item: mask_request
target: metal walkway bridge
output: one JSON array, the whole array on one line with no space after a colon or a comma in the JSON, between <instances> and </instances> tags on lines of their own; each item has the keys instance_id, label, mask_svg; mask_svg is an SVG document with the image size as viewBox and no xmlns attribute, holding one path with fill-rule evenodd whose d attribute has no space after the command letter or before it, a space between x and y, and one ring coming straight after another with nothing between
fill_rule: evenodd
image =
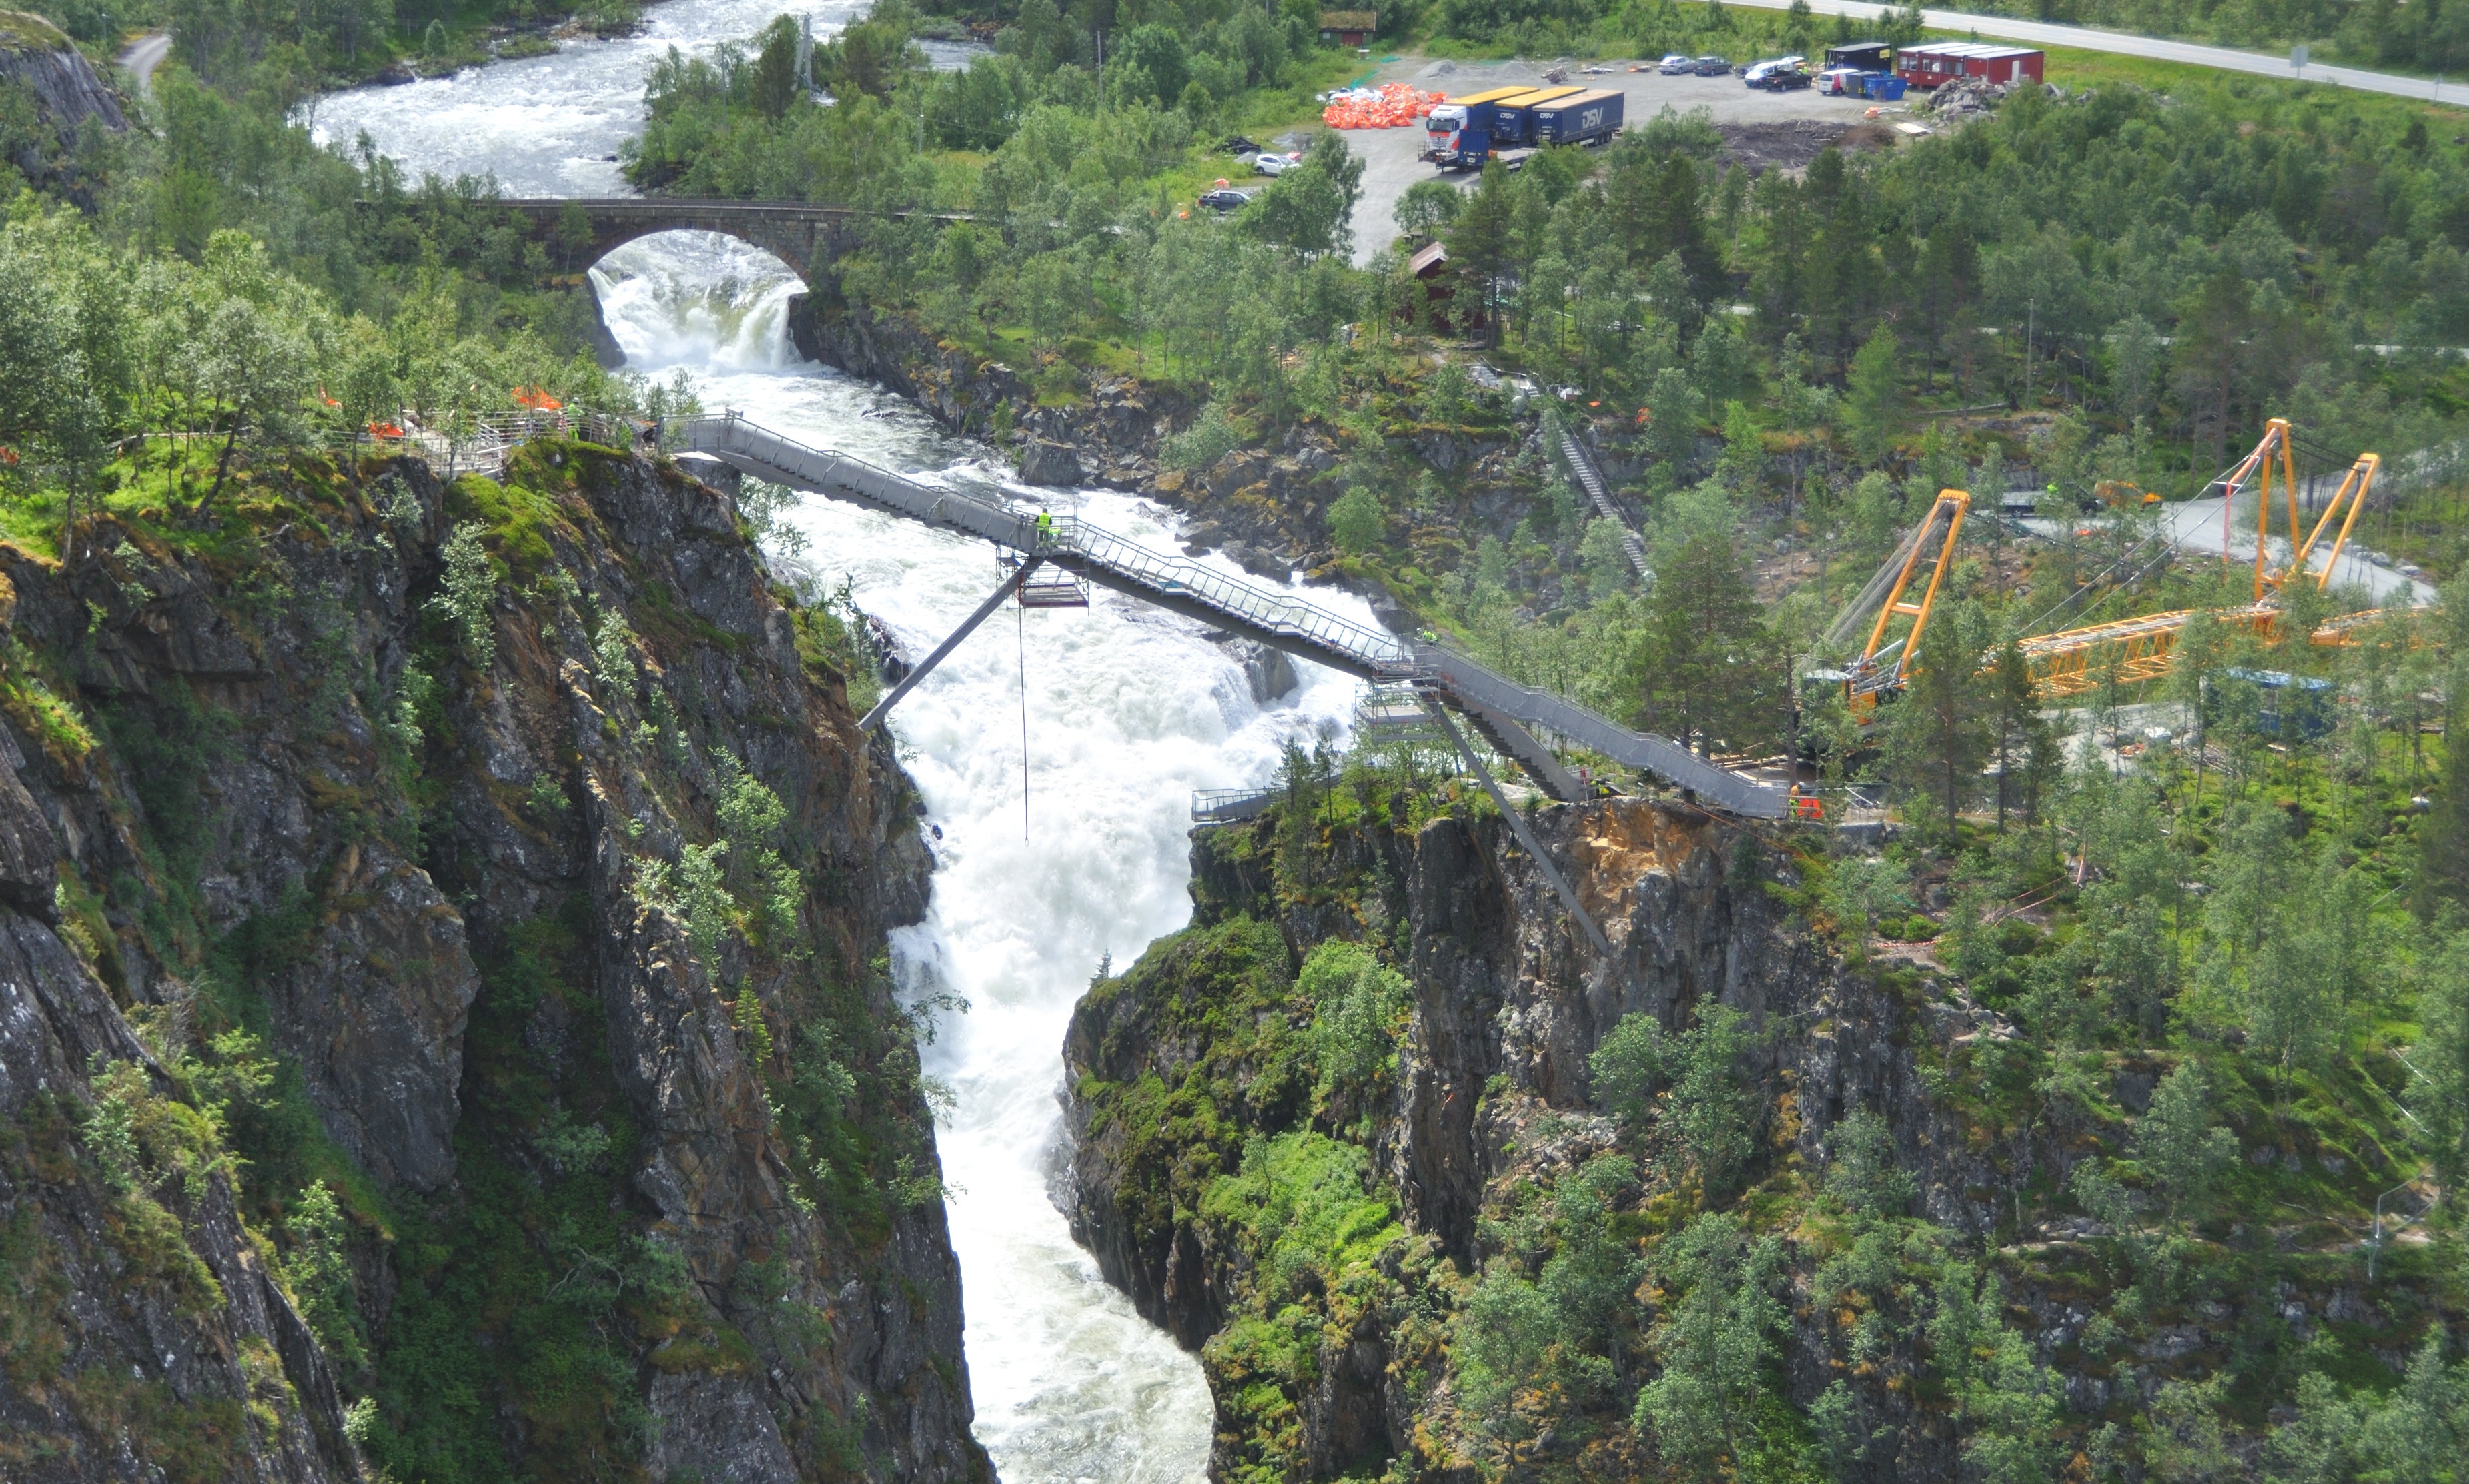
<instances>
[{"instance_id":1,"label":"metal walkway bridge","mask_svg":"<svg viewBox=\"0 0 2469 1484\"><path fill-rule=\"evenodd\" d=\"M1717 766L1671 741L1633 731L1557 695L1527 687L1442 646L1410 641L1346 619L1289 595L1243 582L1196 561L1155 553L1073 517L1053 517L1043 532L1037 516L978 495L935 487L878 468L845 455L815 449L727 413L685 420L665 440L675 448L705 454L753 477L840 499L1021 552L1025 565L865 719L872 721L1010 594L1035 564L1050 564L1106 587L1376 684L1404 684L1461 712L1555 797L1574 801L1582 790L1532 728L1692 791L1703 802L1745 817L1778 818L1786 814L1787 791Z\"/></svg>"}]
</instances>

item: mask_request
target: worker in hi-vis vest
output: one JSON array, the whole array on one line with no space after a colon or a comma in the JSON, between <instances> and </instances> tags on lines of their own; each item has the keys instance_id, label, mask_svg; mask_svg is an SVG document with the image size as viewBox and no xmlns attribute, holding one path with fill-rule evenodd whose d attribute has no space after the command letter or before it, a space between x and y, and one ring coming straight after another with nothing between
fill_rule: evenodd
<instances>
[{"instance_id":1,"label":"worker in hi-vis vest","mask_svg":"<svg viewBox=\"0 0 2469 1484\"><path fill-rule=\"evenodd\" d=\"M1042 547L1051 544L1053 533L1053 523L1051 514L1042 509L1036 515L1035 524L1035 533L1038 545Z\"/></svg>"}]
</instances>

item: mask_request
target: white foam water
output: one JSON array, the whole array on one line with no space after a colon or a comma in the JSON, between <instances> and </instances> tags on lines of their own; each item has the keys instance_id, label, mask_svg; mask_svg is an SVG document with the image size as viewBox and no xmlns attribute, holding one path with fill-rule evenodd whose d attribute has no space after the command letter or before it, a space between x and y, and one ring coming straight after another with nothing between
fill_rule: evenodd
<instances>
[{"instance_id":1,"label":"white foam water","mask_svg":"<svg viewBox=\"0 0 2469 1484\"><path fill-rule=\"evenodd\" d=\"M380 152L402 162L415 180L422 174L494 176L515 196L606 196L634 194L619 171L620 147L643 128L645 81L652 68L673 46L687 56L707 55L723 43L742 42L782 13L808 23L818 39L827 39L865 12L867 0L701 0L647 8L641 31L629 37L565 39L551 54L467 68L448 76L390 86L371 85L322 96L298 114L318 144L352 148L364 133ZM962 66L983 48L964 43L926 43L929 59L938 70Z\"/></svg>"},{"instance_id":2,"label":"white foam water","mask_svg":"<svg viewBox=\"0 0 2469 1484\"><path fill-rule=\"evenodd\" d=\"M1205 1474L1212 1409L1196 1362L1107 1286L1049 1199L1047 1185L1059 1144L1060 1045L1073 1006L1104 958L1119 967L1188 920L1189 791L1267 781L1286 742L1340 736L1353 702L1350 680L1303 663L1301 691L1265 708L1255 703L1238 666L1197 625L1098 590L1089 608L1003 612L964 644L892 716L899 752L926 800L938 862L929 921L895 935L895 973L906 995L953 994L973 1008L944 1019L927 1066L955 1089L957 1106L940 1130L954 1244L960 1259L978 1431L1009 1484L1073 1480L1174 1484ZM729 406L792 436L924 477L987 488L1008 474L986 448L943 435L912 406L879 388L796 359L781 328L794 279L760 254L727 240L670 233L614 252L594 276L612 329L634 366L690 369L708 407ZM848 506L813 499L794 518L809 543L801 559L830 586L847 579L858 603L922 654L1000 580L990 548ZM1170 551L1174 536L1161 513L1120 493L1035 491L1117 534ZM1316 601L1359 609L1358 601L1322 592Z\"/></svg>"},{"instance_id":3,"label":"white foam water","mask_svg":"<svg viewBox=\"0 0 2469 1484\"><path fill-rule=\"evenodd\" d=\"M889 724L940 837L930 917L893 939L896 982L912 1000L945 993L974 1008L943 1018L926 1064L957 1093L939 1133L961 1277L978 1433L1008 1484L1179 1484L1203 1477L1211 1441L1211 1404L1197 1361L1139 1316L1071 1238L1046 1189L1059 1144L1060 1046L1072 1009L1103 958L1121 965L1188 920L1189 790L1267 782L1287 741L1339 736L1351 708L1351 682L1300 662L1301 690L1265 708L1255 704L1236 663L1195 624L1099 591L1089 608L1001 613L904 701ZM989 448L947 436L905 400L797 358L784 331L796 279L774 259L728 238L673 232L616 249L592 273L609 326L634 370L691 373L707 407L732 406L782 433L920 477L995 489L1009 473ZM553 56L480 68L456 78L330 96L314 111L319 136L348 144L361 131L410 173L492 173L513 194L592 194L622 191L611 154L639 126L643 75L672 41L690 53L750 34L780 10L777 0L655 8L641 39L569 43ZM809 542L801 560L923 653L994 587L999 575L989 548L844 505L810 498L793 516ZM1169 550L1174 537L1164 514L1109 491L1027 491L1128 537ZM844 1L788 8L828 34L863 9ZM1370 620L1359 599L1320 592L1315 600Z\"/></svg>"}]
</instances>

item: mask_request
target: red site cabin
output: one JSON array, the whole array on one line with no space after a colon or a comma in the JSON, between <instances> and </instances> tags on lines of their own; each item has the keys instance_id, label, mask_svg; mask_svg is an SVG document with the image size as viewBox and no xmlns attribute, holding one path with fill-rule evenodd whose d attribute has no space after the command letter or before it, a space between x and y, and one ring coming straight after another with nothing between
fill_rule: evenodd
<instances>
[{"instance_id":1,"label":"red site cabin","mask_svg":"<svg viewBox=\"0 0 2469 1484\"><path fill-rule=\"evenodd\" d=\"M1895 73L1912 86L1927 90L1959 80L1975 79L1994 83L2012 83L2023 80L2043 80L2044 55L2042 51L1975 42L1940 42L1898 48Z\"/></svg>"}]
</instances>

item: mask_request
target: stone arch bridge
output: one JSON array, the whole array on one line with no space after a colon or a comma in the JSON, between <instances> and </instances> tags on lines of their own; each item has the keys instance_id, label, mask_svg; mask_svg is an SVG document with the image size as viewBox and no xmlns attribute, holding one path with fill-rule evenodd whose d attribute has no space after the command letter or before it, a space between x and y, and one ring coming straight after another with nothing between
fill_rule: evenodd
<instances>
[{"instance_id":1,"label":"stone arch bridge","mask_svg":"<svg viewBox=\"0 0 2469 1484\"><path fill-rule=\"evenodd\" d=\"M536 238L549 245L553 258L573 268L587 267L615 248L643 237L678 230L704 231L732 237L771 253L801 275L809 274L818 257L832 248L832 236L868 215L855 208L788 201L752 201L653 196L604 198L511 198L497 203L525 220ZM968 220L966 214L891 213L898 219L920 214L937 220Z\"/></svg>"}]
</instances>

